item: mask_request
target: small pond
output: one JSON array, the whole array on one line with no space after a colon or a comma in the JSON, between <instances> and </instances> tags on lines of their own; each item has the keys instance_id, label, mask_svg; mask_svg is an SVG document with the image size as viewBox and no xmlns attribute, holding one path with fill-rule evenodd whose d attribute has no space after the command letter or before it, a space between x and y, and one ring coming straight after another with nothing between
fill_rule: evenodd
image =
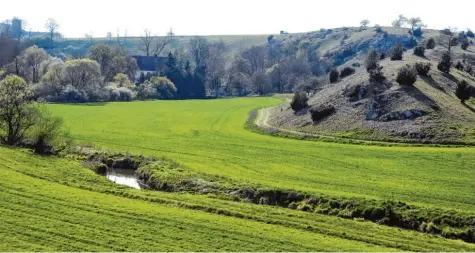
<instances>
[{"instance_id":1,"label":"small pond","mask_svg":"<svg viewBox=\"0 0 475 253\"><path fill-rule=\"evenodd\" d=\"M141 183L138 180L134 170L128 169L109 168L107 171L106 177L113 182L117 184L124 185L137 189L145 189L146 187Z\"/></svg>"}]
</instances>

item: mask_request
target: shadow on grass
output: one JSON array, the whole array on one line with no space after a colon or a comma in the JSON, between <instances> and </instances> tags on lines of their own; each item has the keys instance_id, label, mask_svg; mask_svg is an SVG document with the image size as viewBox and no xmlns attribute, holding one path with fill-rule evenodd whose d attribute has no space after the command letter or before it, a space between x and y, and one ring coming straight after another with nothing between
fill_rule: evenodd
<instances>
[{"instance_id":1,"label":"shadow on grass","mask_svg":"<svg viewBox=\"0 0 475 253\"><path fill-rule=\"evenodd\" d=\"M448 79L454 82L458 82L458 79L456 78L451 74L442 72L442 75Z\"/></svg>"},{"instance_id":2,"label":"shadow on grass","mask_svg":"<svg viewBox=\"0 0 475 253\"><path fill-rule=\"evenodd\" d=\"M436 82L432 77L424 76L420 76L421 79L429 85L445 93L446 93L445 89Z\"/></svg>"},{"instance_id":3,"label":"shadow on grass","mask_svg":"<svg viewBox=\"0 0 475 253\"><path fill-rule=\"evenodd\" d=\"M433 109L436 110L440 110L440 108L435 100L434 100L428 96L420 90L415 86L403 86L403 91L404 89L407 93L407 94L411 96L418 101L423 103L429 106Z\"/></svg>"},{"instance_id":4,"label":"shadow on grass","mask_svg":"<svg viewBox=\"0 0 475 253\"><path fill-rule=\"evenodd\" d=\"M475 108L474 108L469 105L465 103L462 103L463 105L473 113L475 113Z\"/></svg>"},{"instance_id":5,"label":"shadow on grass","mask_svg":"<svg viewBox=\"0 0 475 253\"><path fill-rule=\"evenodd\" d=\"M89 102L85 103L60 103L58 104L68 105L85 106L104 106L108 104L108 102Z\"/></svg>"}]
</instances>

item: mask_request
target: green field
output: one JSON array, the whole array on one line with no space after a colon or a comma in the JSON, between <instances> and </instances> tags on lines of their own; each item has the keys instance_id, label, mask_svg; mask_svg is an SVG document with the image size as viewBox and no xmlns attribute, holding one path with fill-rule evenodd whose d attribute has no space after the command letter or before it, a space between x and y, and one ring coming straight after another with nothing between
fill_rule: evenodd
<instances>
[{"instance_id":1,"label":"green field","mask_svg":"<svg viewBox=\"0 0 475 253\"><path fill-rule=\"evenodd\" d=\"M323 193L332 196L354 196L386 200L391 199L413 204L446 208L453 208L466 211L475 211L475 148L391 147L367 146L294 140L261 135L244 129L244 124L250 111L255 108L275 105L281 102L274 98L240 98L234 99L195 101L157 101L126 103L111 103L100 105L51 105L53 112L64 117L65 122L73 137L80 142L116 150L140 154L163 156L173 159L198 171L272 188L289 189L317 194Z\"/></svg>"},{"instance_id":2,"label":"green field","mask_svg":"<svg viewBox=\"0 0 475 253\"><path fill-rule=\"evenodd\" d=\"M198 195L176 194L135 190L115 184L85 168L75 161L50 157L37 157L26 151L0 147L0 221L0 251L402 251L475 251L475 245L411 231L382 226L368 222L348 220L330 216L314 214L280 208L220 200Z\"/></svg>"},{"instance_id":3,"label":"green field","mask_svg":"<svg viewBox=\"0 0 475 253\"><path fill-rule=\"evenodd\" d=\"M63 158L34 156L30 151L0 147L0 221L0 251L475 251L475 245L409 230L384 226L360 220L353 220L277 207L225 200L214 196L137 190L115 184L83 167L79 161ZM452 209L462 212L475 213L475 152L474 148L388 147L328 143L280 138L254 133L243 128L251 109L276 105L282 101L274 98L240 98L232 99L191 101L158 101L80 105L50 105L53 112L64 117L66 127L78 143L120 151L171 158L197 172L220 176L241 183L280 189L293 189L310 193L342 197L360 196L369 199L402 201L420 206Z\"/></svg>"}]
</instances>

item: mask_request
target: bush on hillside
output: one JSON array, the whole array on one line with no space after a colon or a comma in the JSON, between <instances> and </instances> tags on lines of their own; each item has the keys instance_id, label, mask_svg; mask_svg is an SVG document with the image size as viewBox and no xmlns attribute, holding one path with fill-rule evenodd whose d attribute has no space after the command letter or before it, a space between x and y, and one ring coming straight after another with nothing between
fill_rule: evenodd
<instances>
[{"instance_id":1,"label":"bush on hillside","mask_svg":"<svg viewBox=\"0 0 475 253\"><path fill-rule=\"evenodd\" d=\"M436 44L434 38L429 38L426 44L426 48L429 49L434 49Z\"/></svg>"},{"instance_id":2,"label":"bush on hillside","mask_svg":"<svg viewBox=\"0 0 475 253\"><path fill-rule=\"evenodd\" d=\"M344 68L343 68L340 74L340 78L343 78L351 75L355 73L355 69L350 67L346 67Z\"/></svg>"},{"instance_id":3,"label":"bush on hillside","mask_svg":"<svg viewBox=\"0 0 475 253\"><path fill-rule=\"evenodd\" d=\"M422 57L426 56L425 55L425 48L422 46L418 46L414 48L414 55Z\"/></svg>"},{"instance_id":4,"label":"bush on hillside","mask_svg":"<svg viewBox=\"0 0 475 253\"><path fill-rule=\"evenodd\" d=\"M466 32L466 36L470 38L474 38L475 36L475 35L470 29Z\"/></svg>"},{"instance_id":5,"label":"bush on hillside","mask_svg":"<svg viewBox=\"0 0 475 253\"><path fill-rule=\"evenodd\" d=\"M430 63L417 62L414 66L417 72L420 76L428 76L428 72L430 71L431 65Z\"/></svg>"},{"instance_id":6,"label":"bush on hillside","mask_svg":"<svg viewBox=\"0 0 475 253\"><path fill-rule=\"evenodd\" d=\"M337 69L335 68L331 69L331 70L329 74L330 83L334 83L338 81L339 77L339 73Z\"/></svg>"},{"instance_id":7,"label":"bush on hillside","mask_svg":"<svg viewBox=\"0 0 475 253\"><path fill-rule=\"evenodd\" d=\"M412 85L416 82L417 78L417 72L414 66L407 65L402 67L398 70L398 72L396 80L400 85Z\"/></svg>"},{"instance_id":8,"label":"bush on hillside","mask_svg":"<svg viewBox=\"0 0 475 253\"><path fill-rule=\"evenodd\" d=\"M409 30L409 33L414 36L417 37L421 37L423 33L422 28L420 27L418 27L412 30Z\"/></svg>"},{"instance_id":9,"label":"bush on hillside","mask_svg":"<svg viewBox=\"0 0 475 253\"><path fill-rule=\"evenodd\" d=\"M470 45L468 40L464 40L461 44L461 48L464 50L467 50L469 46Z\"/></svg>"},{"instance_id":10,"label":"bush on hillside","mask_svg":"<svg viewBox=\"0 0 475 253\"><path fill-rule=\"evenodd\" d=\"M316 123L325 118L329 116L335 112L335 108L332 106L320 106L318 107L312 107L310 110L311 117L313 122Z\"/></svg>"},{"instance_id":11,"label":"bush on hillside","mask_svg":"<svg viewBox=\"0 0 475 253\"><path fill-rule=\"evenodd\" d=\"M308 107L308 99L306 93L302 91L299 91L295 93L293 98L290 104L291 108L296 112L297 112Z\"/></svg>"},{"instance_id":12,"label":"bush on hillside","mask_svg":"<svg viewBox=\"0 0 475 253\"><path fill-rule=\"evenodd\" d=\"M467 64L465 68L465 72L470 73L468 74L472 74L473 70L471 65L469 64Z\"/></svg>"},{"instance_id":13,"label":"bush on hillside","mask_svg":"<svg viewBox=\"0 0 475 253\"><path fill-rule=\"evenodd\" d=\"M366 69L368 72L369 74L370 70L372 70L377 69L379 66L379 57L380 57L375 49L371 49L368 55L365 63L366 65Z\"/></svg>"},{"instance_id":14,"label":"bush on hillside","mask_svg":"<svg viewBox=\"0 0 475 253\"><path fill-rule=\"evenodd\" d=\"M402 43L397 43L392 49L391 47L390 54L390 59L393 61L397 60L401 60L403 59L403 55L404 51L403 48Z\"/></svg>"},{"instance_id":15,"label":"bush on hillside","mask_svg":"<svg viewBox=\"0 0 475 253\"><path fill-rule=\"evenodd\" d=\"M451 65L452 65L450 52L448 51L446 51L442 56L442 57L437 66L437 68L441 71L445 73L449 73L450 71Z\"/></svg>"},{"instance_id":16,"label":"bush on hillside","mask_svg":"<svg viewBox=\"0 0 475 253\"><path fill-rule=\"evenodd\" d=\"M386 79L382 71L382 67L378 67L378 68L370 70L369 73L369 81L372 82L378 82L378 83L382 82Z\"/></svg>"},{"instance_id":17,"label":"bush on hillside","mask_svg":"<svg viewBox=\"0 0 475 253\"><path fill-rule=\"evenodd\" d=\"M465 103L466 100L470 99L472 90L472 87L464 80L461 81L457 83L456 96L460 99L461 103Z\"/></svg>"},{"instance_id":18,"label":"bush on hillside","mask_svg":"<svg viewBox=\"0 0 475 253\"><path fill-rule=\"evenodd\" d=\"M386 57L386 53L382 52L380 55L380 60L384 60Z\"/></svg>"},{"instance_id":19,"label":"bush on hillside","mask_svg":"<svg viewBox=\"0 0 475 253\"><path fill-rule=\"evenodd\" d=\"M457 61L457 62L454 67L457 69L462 71L464 68L463 63L461 61Z\"/></svg>"},{"instance_id":20,"label":"bush on hillside","mask_svg":"<svg viewBox=\"0 0 475 253\"><path fill-rule=\"evenodd\" d=\"M407 48L412 48L418 45L418 43L416 39L414 38L416 37L411 37L410 39L404 42L404 46Z\"/></svg>"},{"instance_id":21,"label":"bush on hillside","mask_svg":"<svg viewBox=\"0 0 475 253\"><path fill-rule=\"evenodd\" d=\"M37 115L35 118L35 124L32 128L30 136L30 142L36 154L54 154L54 147L61 134L61 127L63 122L62 118L53 115L45 106L38 107Z\"/></svg>"}]
</instances>

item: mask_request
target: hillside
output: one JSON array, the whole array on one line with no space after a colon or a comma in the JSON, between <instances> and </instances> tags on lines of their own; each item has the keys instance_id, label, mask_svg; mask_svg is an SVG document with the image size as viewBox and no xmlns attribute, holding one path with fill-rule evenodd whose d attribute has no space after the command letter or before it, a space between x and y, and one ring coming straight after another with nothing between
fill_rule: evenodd
<instances>
[{"instance_id":1,"label":"hillside","mask_svg":"<svg viewBox=\"0 0 475 253\"><path fill-rule=\"evenodd\" d=\"M458 80L466 80L470 85L475 86L475 78L463 71L452 68L450 74L443 73L436 68L442 54L446 49L438 44L433 50L426 50L425 57L420 57L413 55L413 50L409 48L405 53L402 61L391 61L388 57L380 62L386 81L373 87L368 80L368 75L364 67L367 49L374 46L381 52L385 52L393 45L395 41L385 39L372 28L352 35L345 41L349 43L368 46L355 50L345 60L343 65L339 66L339 70L351 66L355 67L356 73L330 85L327 79L311 96L309 102L310 107L334 107L335 111L331 116L314 123L308 111L294 113L288 104L283 105L275 109L270 119L271 125L278 127L305 132L361 139L414 142L453 143L475 143L475 105L473 101L469 101L464 106L455 95ZM413 64L417 62L427 62L431 64L430 77L423 77L419 76L414 86L401 86L396 81L397 72L399 68L407 64ZM468 62L475 63L475 53L470 49L464 52L458 45L452 48L453 62L461 61L464 53ZM343 50L340 44L326 40L322 42L321 50L338 52ZM433 37L438 40L438 31L426 31L418 43L424 43L429 38ZM390 28L383 28L390 33L387 37L396 36L408 36L401 34L399 30Z\"/></svg>"}]
</instances>

